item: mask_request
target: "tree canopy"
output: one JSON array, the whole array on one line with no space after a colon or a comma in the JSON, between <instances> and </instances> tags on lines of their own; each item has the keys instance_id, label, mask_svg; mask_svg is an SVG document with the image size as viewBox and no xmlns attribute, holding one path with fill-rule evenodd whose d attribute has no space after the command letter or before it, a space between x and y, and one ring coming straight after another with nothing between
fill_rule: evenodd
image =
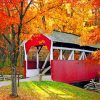
<instances>
[{"instance_id":1,"label":"tree canopy","mask_svg":"<svg viewBox=\"0 0 100 100\"><path fill-rule=\"evenodd\" d=\"M17 93L16 88L13 88L14 87L16 86L15 81L16 83L16 66L19 53L19 47L21 42L25 39L29 39L32 35L36 35L40 33L41 30L46 33L52 33L53 29L54 30L71 33L72 34L76 34L80 36L81 38L80 44L83 45L95 44L99 42L100 42L100 0L0 0L0 36L4 36L3 37L2 41L3 39L7 40L0 46L0 48L4 47L5 48L4 44L7 42L9 47L8 49L12 66L13 76L12 81L12 95L16 95ZM0 43L2 42L1 40Z\"/></svg>"}]
</instances>

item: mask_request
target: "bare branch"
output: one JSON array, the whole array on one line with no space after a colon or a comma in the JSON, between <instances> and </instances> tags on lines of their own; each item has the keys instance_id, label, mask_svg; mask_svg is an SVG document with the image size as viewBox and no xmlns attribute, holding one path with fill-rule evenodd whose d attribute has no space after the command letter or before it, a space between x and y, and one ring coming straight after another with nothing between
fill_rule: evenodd
<instances>
[{"instance_id":1,"label":"bare branch","mask_svg":"<svg viewBox=\"0 0 100 100\"><path fill-rule=\"evenodd\" d=\"M3 34L2 35L7 42L11 45L12 45L9 39Z\"/></svg>"},{"instance_id":2,"label":"bare branch","mask_svg":"<svg viewBox=\"0 0 100 100\"><path fill-rule=\"evenodd\" d=\"M12 1L10 0L10 4L11 3L15 6L15 8L19 13L20 11L18 9L18 7L12 3Z\"/></svg>"},{"instance_id":3,"label":"bare branch","mask_svg":"<svg viewBox=\"0 0 100 100\"><path fill-rule=\"evenodd\" d=\"M15 7L19 14L20 11L19 11L17 6L15 6Z\"/></svg>"},{"instance_id":4,"label":"bare branch","mask_svg":"<svg viewBox=\"0 0 100 100\"><path fill-rule=\"evenodd\" d=\"M23 16L23 5L24 1L21 1L20 8L21 6L20 13L20 19L22 22Z\"/></svg>"},{"instance_id":5,"label":"bare branch","mask_svg":"<svg viewBox=\"0 0 100 100\"><path fill-rule=\"evenodd\" d=\"M35 16L29 20L23 24L27 24L28 23L37 17L38 16Z\"/></svg>"},{"instance_id":6,"label":"bare branch","mask_svg":"<svg viewBox=\"0 0 100 100\"><path fill-rule=\"evenodd\" d=\"M30 1L25 10L23 14L23 18L24 17L28 9L33 1L34 0L30 0Z\"/></svg>"},{"instance_id":7,"label":"bare branch","mask_svg":"<svg viewBox=\"0 0 100 100\"><path fill-rule=\"evenodd\" d=\"M8 11L8 16L10 16L10 11L8 7L6 5L7 13Z\"/></svg>"},{"instance_id":8,"label":"bare branch","mask_svg":"<svg viewBox=\"0 0 100 100\"><path fill-rule=\"evenodd\" d=\"M35 16L23 24L26 24L33 20L33 19L37 17L37 15L40 15L46 12L47 11L42 11ZM62 5L60 4L58 5L56 5L52 7L48 8L48 11L54 8L59 7Z\"/></svg>"}]
</instances>

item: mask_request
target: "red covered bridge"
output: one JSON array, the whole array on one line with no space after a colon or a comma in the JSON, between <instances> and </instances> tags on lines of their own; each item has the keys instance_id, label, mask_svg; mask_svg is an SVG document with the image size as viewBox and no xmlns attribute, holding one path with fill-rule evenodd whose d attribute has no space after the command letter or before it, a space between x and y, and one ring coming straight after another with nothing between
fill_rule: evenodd
<instances>
[{"instance_id":1,"label":"red covered bridge","mask_svg":"<svg viewBox=\"0 0 100 100\"><path fill-rule=\"evenodd\" d=\"M84 60L87 56L88 55L92 52L100 48L99 44L94 46L81 46L80 47L79 42L80 37L72 34L58 32L54 31L52 35L48 35L42 34L39 35L34 37L34 36L29 40L23 42L25 54L25 77L32 77L39 74L40 70L40 66L41 64L42 74L44 74L49 70L51 69L51 74L52 80L62 82L68 83L72 83L86 81L93 79L100 76L99 75L98 72L99 74L100 69L99 65L93 64L94 63L89 64L84 62ZM43 47L43 46L47 46L49 52L44 62L40 63L39 58L39 54ZM36 55L36 61L28 61L28 53L30 49L33 45L37 50ZM48 64L48 67L45 67L48 61L50 61L50 67Z\"/></svg>"}]
</instances>

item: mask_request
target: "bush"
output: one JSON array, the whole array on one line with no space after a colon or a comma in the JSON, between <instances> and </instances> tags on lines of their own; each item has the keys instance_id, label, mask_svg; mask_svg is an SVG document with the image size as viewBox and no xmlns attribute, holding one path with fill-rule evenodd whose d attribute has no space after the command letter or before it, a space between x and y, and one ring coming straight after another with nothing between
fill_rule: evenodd
<instances>
[{"instance_id":1,"label":"bush","mask_svg":"<svg viewBox=\"0 0 100 100\"><path fill-rule=\"evenodd\" d=\"M11 67L9 66L5 66L7 67L0 68L0 73L3 73L3 75L11 75ZM22 67L16 67L16 69L20 74L21 75L25 74L24 73L24 68Z\"/></svg>"},{"instance_id":2,"label":"bush","mask_svg":"<svg viewBox=\"0 0 100 100\"><path fill-rule=\"evenodd\" d=\"M4 67L4 63L0 63L0 69Z\"/></svg>"}]
</instances>

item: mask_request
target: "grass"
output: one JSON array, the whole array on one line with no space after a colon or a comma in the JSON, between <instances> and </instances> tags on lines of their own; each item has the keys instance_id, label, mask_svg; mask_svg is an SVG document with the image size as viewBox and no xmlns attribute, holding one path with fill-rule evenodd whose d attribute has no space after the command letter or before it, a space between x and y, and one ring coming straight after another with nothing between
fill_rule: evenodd
<instances>
[{"instance_id":1,"label":"grass","mask_svg":"<svg viewBox=\"0 0 100 100\"><path fill-rule=\"evenodd\" d=\"M87 91L77 87L62 83L56 82L47 81L43 81L41 82L26 82L20 83L20 88L19 86L18 91L19 97L17 98L13 98L9 96L10 92L10 86L0 88L0 98L3 98L1 99L0 100L100 100L100 94L93 92Z\"/></svg>"}]
</instances>

